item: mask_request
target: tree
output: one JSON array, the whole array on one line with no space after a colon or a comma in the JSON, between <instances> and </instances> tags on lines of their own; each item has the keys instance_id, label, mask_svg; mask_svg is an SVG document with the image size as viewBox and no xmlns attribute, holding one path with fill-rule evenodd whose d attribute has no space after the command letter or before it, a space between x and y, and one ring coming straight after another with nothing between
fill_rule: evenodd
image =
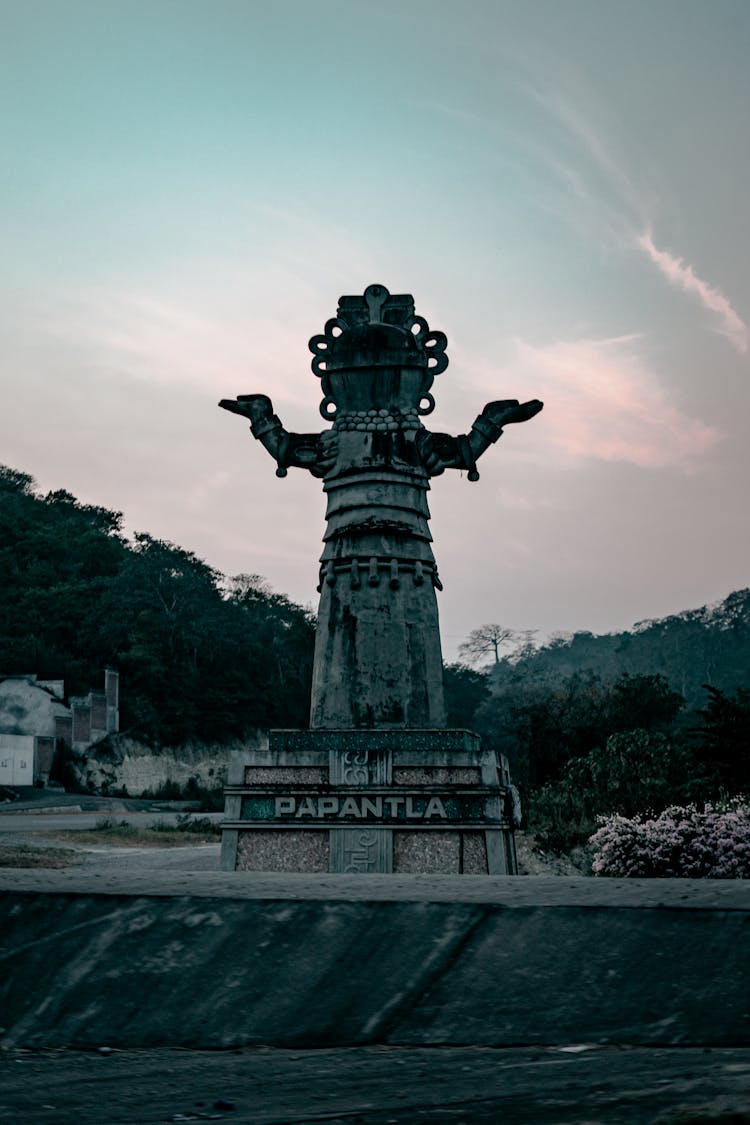
<instances>
[{"instance_id":1,"label":"tree","mask_svg":"<svg viewBox=\"0 0 750 1125\"><path fill-rule=\"evenodd\" d=\"M704 685L709 697L706 706L698 713L702 722L691 732L695 741L695 751L709 796L716 796L723 792L733 795L750 793L750 690L738 689L731 695L711 685Z\"/></svg>"},{"instance_id":2,"label":"tree","mask_svg":"<svg viewBox=\"0 0 750 1125\"><path fill-rule=\"evenodd\" d=\"M488 679L486 675L459 663L444 665L443 678L448 728L472 729L475 715L479 707L486 701L490 694Z\"/></svg>"},{"instance_id":3,"label":"tree","mask_svg":"<svg viewBox=\"0 0 750 1125\"><path fill-rule=\"evenodd\" d=\"M683 695L671 689L667 680L660 674L631 674L626 673L616 681L612 687L608 708L611 731L626 731L636 729L667 729L673 725L685 703Z\"/></svg>"},{"instance_id":4,"label":"tree","mask_svg":"<svg viewBox=\"0 0 750 1125\"><path fill-rule=\"evenodd\" d=\"M514 648L521 644L525 645L529 643L531 631L520 632L495 623L481 626L473 630L465 642L459 646L459 654L469 663L476 663L492 655L496 666L500 664L500 650L504 647Z\"/></svg>"}]
</instances>

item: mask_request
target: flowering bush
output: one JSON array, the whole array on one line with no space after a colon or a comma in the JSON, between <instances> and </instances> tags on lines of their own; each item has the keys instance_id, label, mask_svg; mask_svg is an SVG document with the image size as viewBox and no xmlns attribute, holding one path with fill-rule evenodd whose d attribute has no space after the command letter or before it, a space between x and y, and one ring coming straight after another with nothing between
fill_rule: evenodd
<instances>
[{"instance_id":1,"label":"flowering bush","mask_svg":"<svg viewBox=\"0 0 750 1125\"><path fill-rule=\"evenodd\" d=\"M669 807L652 820L636 815L630 818L617 814L597 817L600 826L589 841L594 849L592 868L595 875L625 877L750 878L750 802L740 797L719 805L706 804L702 811L695 805Z\"/></svg>"}]
</instances>

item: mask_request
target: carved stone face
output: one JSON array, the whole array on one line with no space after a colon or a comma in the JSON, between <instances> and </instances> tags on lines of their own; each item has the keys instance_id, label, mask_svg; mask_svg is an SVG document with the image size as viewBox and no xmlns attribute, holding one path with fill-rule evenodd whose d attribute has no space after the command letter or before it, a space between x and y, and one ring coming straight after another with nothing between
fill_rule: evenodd
<instances>
[{"instance_id":1,"label":"carved stone face","mask_svg":"<svg viewBox=\"0 0 750 1125\"><path fill-rule=\"evenodd\" d=\"M432 383L432 377L424 367L406 366L364 366L362 367L338 370L326 375L325 384L327 411L320 410L324 417L337 416L341 419L345 415L375 414L388 415L391 421L407 418L417 419L418 415L429 413L435 404L427 392Z\"/></svg>"}]
</instances>

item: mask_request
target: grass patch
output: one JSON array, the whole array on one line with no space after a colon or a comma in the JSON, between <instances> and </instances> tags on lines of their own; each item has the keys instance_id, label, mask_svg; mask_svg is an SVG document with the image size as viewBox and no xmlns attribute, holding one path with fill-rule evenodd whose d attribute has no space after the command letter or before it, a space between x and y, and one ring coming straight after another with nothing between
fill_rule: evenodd
<instances>
[{"instance_id":1,"label":"grass patch","mask_svg":"<svg viewBox=\"0 0 750 1125\"><path fill-rule=\"evenodd\" d=\"M118 820L108 817L99 819L94 828L70 830L65 833L66 839L85 844L115 844L119 846L134 846L175 847L205 843L215 843L221 834L220 825L205 817L194 817L182 813L174 824L161 820L148 827L142 827L125 820Z\"/></svg>"},{"instance_id":2,"label":"grass patch","mask_svg":"<svg viewBox=\"0 0 750 1125\"><path fill-rule=\"evenodd\" d=\"M22 845L20 846L0 846L0 868L64 868L77 860L76 854L66 849L48 848L36 848Z\"/></svg>"}]
</instances>

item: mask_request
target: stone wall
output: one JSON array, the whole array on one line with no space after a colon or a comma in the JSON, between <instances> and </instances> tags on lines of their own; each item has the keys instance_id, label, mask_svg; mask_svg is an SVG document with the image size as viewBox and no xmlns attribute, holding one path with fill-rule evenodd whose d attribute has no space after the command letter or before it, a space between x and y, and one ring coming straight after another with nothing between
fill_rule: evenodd
<instances>
[{"instance_id":1,"label":"stone wall","mask_svg":"<svg viewBox=\"0 0 750 1125\"><path fill-rule=\"evenodd\" d=\"M125 735L112 735L87 749L85 753L74 755L71 764L80 784L96 792L126 792L131 796L156 792L169 783L184 788L191 779L203 788L212 789L225 785L230 756L234 753L260 750L267 747L267 732L257 731L245 740L224 744L189 743L178 747L150 747Z\"/></svg>"}]
</instances>

